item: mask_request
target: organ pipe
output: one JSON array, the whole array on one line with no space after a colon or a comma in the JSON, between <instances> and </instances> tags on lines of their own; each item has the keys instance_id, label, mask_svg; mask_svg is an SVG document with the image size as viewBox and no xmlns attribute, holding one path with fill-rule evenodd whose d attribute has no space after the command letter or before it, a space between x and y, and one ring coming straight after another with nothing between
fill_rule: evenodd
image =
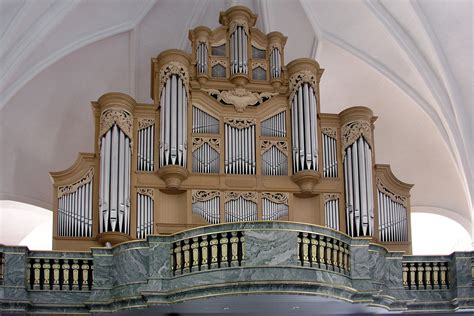
<instances>
[{"instance_id":1,"label":"organ pipe","mask_svg":"<svg viewBox=\"0 0 474 316\"><path fill-rule=\"evenodd\" d=\"M271 50L270 55L270 69L271 79L279 79L281 76L281 54L279 49L275 47Z\"/></svg>"},{"instance_id":2,"label":"organ pipe","mask_svg":"<svg viewBox=\"0 0 474 316\"><path fill-rule=\"evenodd\" d=\"M225 218L226 222L249 221L257 221L257 205L255 201L249 200L239 195L239 197L235 199L231 199L225 203L224 214L225 212Z\"/></svg>"},{"instance_id":3,"label":"organ pipe","mask_svg":"<svg viewBox=\"0 0 474 316\"><path fill-rule=\"evenodd\" d=\"M137 171L154 171L154 125L150 125L138 130L138 149L137 158L138 156L137 165Z\"/></svg>"},{"instance_id":4,"label":"organ pipe","mask_svg":"<svg viewBox=\"0 0 474 316\"><path fill-rule=\"evenodd\" d=\"M200 216L204 219L211 224L220 224L220 197L219 192L213 191L193 191L192 204L192 212Z\"/></svg>"},{"instance_id":5,"label":"organ pipe","mask_svg":"<svg viewBox=\"0 0 474 316\"><path fill-rule=\"evenodd\" d=\"M337 197L331 197L324 202L325 214L325 226L329 227L336 230L339 230L339 198Z\"/></svg>"},{"instance_id":6,"label":"organ pipe","mask_svg":"<svg viewBox=\"0 0 474 316\"><path fill-rule=\"evenodd\" d=\"M278 220L288 216L288 194L284 193L263 193L262 202L262 220Z\"/></svg>"},{"instance_id":7,"label":"organ pipe","mask_svg":"<svg viewBox=\"0 0 474 316\"><path fill-rule=\"evenodd\" d=\"M192 133L197 133L218 134L219 132L219 120L198 108L193 105L193 114Z\"/></svg>"},{"instance_id":8,"label":"organ pipe","mask_svg":"<svg viewBox=\"0 0 474 316\"><path fill-rule=\"evenodd\" d=\"M255 174L256 168L255 141L255 122L251 120L239 120L230 120L224 124L225 130L225 172L228 174Z\"/></svg>"},{"instance_id":9,"label":"organ pipe","mask_svg":"<svg viewBox=\"0 0 474 316\"><path fill-rule=\"evenodd\" d=\"M283 111L261 122L261 135L263 136L276 137L286 137L286 127L285 112Z\"/></svg>"},{"instance_id":10,"label":"organ pipe","mask_svg":"<svg viewBox=\"0 0 474 316\"><path fill-rule=\"evenodd\" d=\"M377 190L379 219L379 239L383 242L401 242L408 241L407 222L407 209L403 202L393 196L393 194L387 194L379 189Z\"/></svg>"},{"instance_id":11,"label":"organ pipe","mask_svg":"<svg viewBox=\"0 0 474 316\"><path fill-rule=\"evenodd\" d=\"M207 43L203 42L200 42L198 46L197 45L196 54L197 63L196 65L198 74L207 74L208 70L208 48Z\"/></svg>"},{"instance_id":12,"label":"organ pipe","mask_svg":"<svg viewBox=\"0 0 474 316\"><path fill-rule=\"evenodd\" d=\"M238 74L248 74L248 57L247 59L248 49L247 47L248 43L248 36L246 28L240 25L238 25L230 36L230 49L231 71L231 75Z\"/></svg>"},{"instance_id":13,"label":"organ pipe","mask_svg":"<svg viewBox=\"0 0 474 316\"><path fill-rule=\"evenodd\" d=\"M316 98L312 86L308 83L303 83L296 91L292 100L291 99L292 117L292 133L293 155L293 172L295 173L305 170L318 170L317 155L318 155L317 140L316 105Z\"/></svg>"},{"instance_id":14,"label":"organ pipe","mask_svg":"<svg viewBox=\"0 0 474 316\"><path fill-rule=\"evenodd\" d=\"M372 155L370 146L364 137L360 136L357 140L347 147L345 151L344 164L344 174L346 201L346 210L347 230L348 234L355 237L364 236L373 236L373 221L374 217L372 181Z\"/></svg>"},{"instance_id":15,"label":"organ pipe","mask_svg":"<svg viewBox=\"0 0 474 316\"><path fill-rule=\"evenodd\" d=\"M153 194L151 189L139 189L139 193L137 193L137 238L141 239L146 237L146 235L153 233L154 202L153 198Z\"/></svg>"},{"instance_id":16,"label":"organ pipe","mask_svg":"<svg viewBox=\"0 0 474 316\"><path fill-rule=\"evenodd\" d=\"M337 162L337 158L336 154L337 150L337 142L335 138L330 136L323 133L322 135L323 141L323 177L338 177Z\"/></svg>"},{"instance_id":17,"label":"organ pipe","mask_svg":"<svg viewBox=\"0 0 474 316\"><path fill-rule=\"evenodd\" d=\"M193 138L192 168L193 172L200 173L219 173L220 162L219 145L219 139L215 138Z\"/></svg>"},{"instance_id":18,"label":"organ pipe","mask_svg":"<svg viewBox=\"0 0 474 316\"><path fill-rule=\"evenodd\" d=\"M160 167L168 165L178 165L186 168L187 136L187 107L188 99L186 86L180 75L172 74L165 84L162 90L160 102L161 108L161 115L160 154Z\"/></svg>"}]
</instances>

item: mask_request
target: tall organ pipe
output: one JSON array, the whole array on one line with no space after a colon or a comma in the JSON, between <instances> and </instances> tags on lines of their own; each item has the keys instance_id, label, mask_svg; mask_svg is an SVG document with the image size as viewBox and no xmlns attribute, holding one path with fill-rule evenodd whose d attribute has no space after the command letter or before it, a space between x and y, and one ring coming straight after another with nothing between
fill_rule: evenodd
<instances>
[{"instance_id":1,"label":"tall organ pipe","mask_svg":"<svg viewBox=\"0 0 474 316\"><path fill-rule=\"evenodd\" d=\"M101 167L100 204L100 222L99 226L100 232L120 232L125 234L129 234L130 198L131 146L130 139L120 128L117 124L114 124L101 138L100 144L101 148L100 167Z\"/></svg>"},{"instance_id":2,"label":"tall organ pipe","mask_svg":"<svg viewBox=\"0 0 474 316\"><path fill-rule=\"evenodd\" d=\"M173 74L167 81L161 93L161 116L160 120L161 124L160 145L160 167L168 165L176 165L186 167L187 145L187 102L188 98L185 84L179 75Z\"/></svg>"},{"instance_id":3,"label":"tall organ pipe","mask_svg":"<svg viewBox=\"0 0 474 316\"><path fill-rule=\"evenodd\" d=\"M277 48L273 48L270 53L270 67L271 79L279 79L281 76L281 54L279 49Z\"/></svg>"},{"instance_id":4,"label":"tall organ pipe","mask_svg":"<svg viewBox=\"0 0 474 316\"><path fill-rule=\"evenodd\" d=\"M200 42L196 50L196 57L197 63L196 65L198 74L207 74L208 70L208 47L206 43L204 42Z\"/></svg>"},{"instance_id":5,"label":"tall organ pipe","mask_svg":"<svg viewBox=\"0 0 474 316\"><path fill-rule=\"evenodd\" d=\"M372 175L372 167L371 150L370 145L361 135L357 140L346 148L344 160L344 179L345 185L346 207L347 233L352 236L356 237L363 236L373 236L373 219L374 215L373 204Z\"/></svg>"},{"instance_id":6,"label":"tall organ pipe","mask_svg":"<svg viewBox=\"0 0 474 316\"><path fill-rule=\"evenodd\" d=\"M230 46L231 74L247 74L248 72L247 48L248 40L248 34L243 26L237 26L233 32L230 37Z\"/></svg>"},{"instance_id":7,"label":"tall organ pipe","mask_svg":"<svg viewBox=\"0 0 474 316\"><path fill-rule=\"evenodd\" d=\"M309 83L303 83L295 93L292 101L292 130L293 160L293 172L295 173L305 170L318 170L317 155L318 155L316 111L316 98L313 89Z\"/></svg>"}]
</instances>

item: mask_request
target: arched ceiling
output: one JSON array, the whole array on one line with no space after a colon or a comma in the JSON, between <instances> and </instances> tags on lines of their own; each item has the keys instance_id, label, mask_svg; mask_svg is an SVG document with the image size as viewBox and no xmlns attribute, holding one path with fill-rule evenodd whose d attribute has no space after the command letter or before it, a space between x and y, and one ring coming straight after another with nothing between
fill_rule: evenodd
<instances>
[{"instance_id":1,"label":"arched ceiling","mask_svg":"<svg viewBox=\"0 0 474 316\"><path fill-rule=\"evenodd\" d=\"M287 35L286 61L301 57L313 57L326 69L321 82L321 107L324 112L337 112L349 106L364 105L371 107L379 118L376 124L376 155L378 163L390 163L396 175L403 181L414 183L412 205L414 210L435 212L455 219L472 233L473 173L472 105L472 1L418 0L403 1L375 0L249 0L245 1L125 0L106 1L18 0L1 0L0 5L0 157L0 199L11 199L51 208L52 189L48 175L48 171L64 169L71 165L80 151L92 151L94 142L92 115L89 102L110 91L118 91L130 94L140 102L150 102L150 58L169 48L190 49L187 38L189 29L202 25L217 28L219 12L237 4L246 5L259 15L257 26L266 32L277 30Z\"/></svg>"}]
</instances>

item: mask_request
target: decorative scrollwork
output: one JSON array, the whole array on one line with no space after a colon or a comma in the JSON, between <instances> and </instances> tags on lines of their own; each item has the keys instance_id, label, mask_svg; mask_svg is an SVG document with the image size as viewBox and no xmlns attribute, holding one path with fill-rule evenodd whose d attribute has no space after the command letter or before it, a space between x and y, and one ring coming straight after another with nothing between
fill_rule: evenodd
<instances>
[{"instance_id":1,"label":"decorative scrollwork","mask_svg":"<svg viewBox=\"0 0 474 316\"><path fill-rule=\"evenodd\" d=\"M240 113L244 111L247 106L254 106L259 105L278 94L279 93L268 92L254 93L244 88L235 88L237 89L226 91L221 91L214 89L202 89L202 91L207 92L211 96L215 97L218 102L229 105L234 105L235 110Z\"/></svg>"},{"instance_id":2,"label":"decorative scrollwork","mask_svg":"<svg viewBox=\"0 0 474 316\"><path fill-rule=\"evenodd\" d=\"M60 198L64 195L72 193L76 191L80 187L92 181L93 177L93 168L90 168L88 171L81 179L70 185L62 186L58 187L58 198Z\"/></svg>"},{"instance_id":3,"label":"decorative scrollwork","mask_svg":"<svg viewBox=\"0 0 474 316\"><path fill-rule=\"evenodd\" d=\"M328 201L337 200L340 198L340 194L338 193L327 193L325 194L324 195L324 203L327 203Z\"/></svg>"},{"instance_id":4,"label":"decorative scrollwork","mask_svg":"<svg viewBox=\"0 0 474 316\"><path fill-rule=\"evenodd\" d=\"M218 191L198 190L193 190L192 193L192 203L199 202L204 202L215 198L220 196L220 192Z\"/></svg>"},{"instance_id":5,"label":"decorative scrollwork","mask_svg":"<svg viewBox=\"0 0 474 316\"><path fill-rule=\"evenodd\" d=\"M193 152L200 147L206 143L214 149L219 153L220 153L220 140L219 138L199 137L197 138L193 138L192 141L193 147L192 145L192 150Z\"/></svg>"},{"instance_id":6,"label":"decorative scrollwork","mask_svg":"<svg viewBox=\"0 0 474 316\"><path fill-rule=\"evenodd\" d=\"M292 100L295 94L296 93L303 83L309 83L313 89L316 94L317 92L317 77L315 74L308 70L303 70L292 75L289 80L289 87L290 95L289 100Z\"/></svg>"},{"instance_id":7,"label":"decorative scrollwork","mask_svg":"<svg viewBox=\"0 0 474 316\"><path fill-rule=\"evenodd\" d=\"M275 203L280 204L288 205L288 199L289 195L288 193L272 192L263 192L262 194L262 198L264 198L270 201Z\"/></svg>"},{"instance_id":8,"label":"decorative scrollwork","mask_svg":"<svg viewBox=\"0 0 474 316\"><path fill-rule=\"evenodd\" d=\"M288 149L288 145L286 141L267 140L263 140L262 142L261 140L261 152L262 154L269 150L272 146L274 146L280 150L286 157L287 155Z\"/></svg>"},{"instance_id":9,"label":"decorative scrollwork","mask_svg":"<svg viewBox=\"0 0 474 316\"><path fill-rule=\"evenodd\" d=\"M344 151L348 146L353 144L360 136L364 136L367 142L372 145L371 126L369 122L362 120L357 120L345 124L341 129L342 135L342 146Z\"/></svg>"},{"instance_id":10,"label":"decorative scrollwork","mask_svg":"<svg viewBox=\"0 0 474 316\"><path fill-rule=\"evenodd\" d=\"M230 125L230 126L238 129L242 129L247 128L256 124L256 119L250 118L251 119L246 119L228 118L224 118L224 123Z\"/></svg>"},{"instance_id":11,"label":"decorative scrollwork","mask_svg":"<svg viewBox=\"0 0 474 316\"><path fill-rule=\"evenodd\" d=\"M260 67L265 70L267 70L267 64L264 62L252 62L252 69L254 69L258 67Z\"/></svg>"},{"instance_id":12,"label":"decorative scrollwork","mask_svg":"<svg viewBox=\"0 0 474 316\"><path fill-rule=\"evenodd\" d=\"M407 197L403 196L400 195L393 192L385 186L380 178L377 178L376 181L377 186L378 190L389 196L390 199L403 205L406 207L408 207L408 201Z\"/></svg>"},{"instance_id":13,"label":"decorative scrollwork","mask_svg":"<svg viewBox=\"0 0 474 316\"><path fill-rule=\"evenodd\" d=\"M219 64L220 65L226 68L227 66L227 60L225 59L214 59L214 58L210 60L211 67L215 67L214 66Z\"/></svg>"},{"instance_id":14,"label":"decorative scrollwork","mask_svg":"<svg viewBox=\"0 0 474 316\"><path fill-rule=\"evenodd\" d=\"M324 127L320 130L322 130L322 133L330 137L335 138L336 138L337 133L336 128L330 127Z\"/></svg>"},{"instance_id":15,"label":"decorative scrollwork","mask_svg":"<svg viewBox=\"0 0 474 316\"><path fill-rule=\"evenodd\" d=\"M185 85L186 89L186 91L190 92L189 85L189 74L187 69L182 63L174 61L172 61L162 66L160 70L160 90L158 91L162 91L162 89L169 78L173 75L179 75ZM190 98L187 99L190 100Z\"/></svg>"},{"instance_id":16,"label":"decorative scrollwork","mask_svg":"<svg viewBox=\"0 0 474 316\"><path fill-rule=\"evenodd\" d=\"M155 124L155 119L151 118L141 118L139 119L138 120L138 130L144 129Z\"/></svg>"},{"instance_id":17,"label":"decorative scrollwork","mask_svg":"<svg viewBox=\"0 0 474 316\"><path fill-rule=\"evenodd\" d=\"M132 115L127 111L120 109L109 108L102 112L100 120L100 126L99 139L116 123L124 133L131 139L133 139L132 134L132 128L133 124Z\"/></svg>"},{"instance_id":18,"label":"decorative scrollwork","mask_svg":"<svg viewBox=\"0 0 474 316\"><path fill-rule=\"evenodd\" d=\"M229 34L231 34L236 30L237 26L242 26L244 29L246 34L248 35L249 33L249 27L247 21L242 19L235 19L237 20L232 20L229 26Z\"/></svg>"},{"instance_id":19,"label":"decorative scrollwork","mask_svg":"<svg viewBox=\"0 0 474 316\"><path fill-rule=\"evenodd\" d=\"M243 192L231 191L225 193L225 202L231 201L232 200L236 200L240 198L257 203L257 193L255 192Z\"/></svg>"},{"instance_id":20,"label":"decorative scrollwork","mask_svg":"<svg viewBox=\"0 0 474 316\"><path fill-rule=\"evenodd\" d=\"M154 190L151 188L137 188L137 192L138 194L145 195L151 198L152 199L154 199Z\"/></svg>"}]
</instances>

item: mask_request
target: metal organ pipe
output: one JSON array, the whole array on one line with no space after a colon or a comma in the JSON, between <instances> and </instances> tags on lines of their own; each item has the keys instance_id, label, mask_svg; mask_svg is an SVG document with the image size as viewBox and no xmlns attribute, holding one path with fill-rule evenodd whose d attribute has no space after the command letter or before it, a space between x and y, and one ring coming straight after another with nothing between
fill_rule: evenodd
<instances>
[{"instance_id":1,"label":"metal organ pipe","mask_svg":"<svg viewBox=\"0 0 474 316\"><path fill-rule=\"evenodd\" d=\"M372 169L371 148L365 139L361 136L353 143L346 148L344 160L344 174L346 201L346 208L347 230L348 234L355 237L362 236L371 236L373 233L373 210Z\"/></svg>"},{"instance_id":2,"label":"metal organ pipe","mask_svg":"<svg viewBox=\"0 0 474 316\"><path fill-rule=\"evenodd\" d=\"M241 73L242 74L247 74L248 72L247 50L248 36L244 27L242 26L237 26L233 32L230 37L230 48L231 70L232 75Z\"/></svg>"},{"instance_id":3,"label":"metal organ pipe","mask_svg":"<svg viewBox=\"0 0 474 316\"><path fill-rule=\"evenodd\" d=\"M271 79L279 79L281 76L281 57L280 50L277 48L273 48L270 53L270 66L271 72L270 70L271 75Z\"/></svg>"},{"instance_id":4,"label":"metal organ pipe","mask_svg":"<svg viewBox=\"0 0 474 316\"><path fill-rule=\"evenodd\" d=\"M153 223L154 205L153 198L146 194L137 193L137 238L141 239L146 237L146 235L153 233Z\"/></svg>"},{"instance_id":5,"label":"metal organ pipe","mask_svg":"<svg viewBox=\"0 0 474 316\"><path fill-rule=\"evenodd\" d=\"M161 94L161 117L160 121L161 125L160 146L160 167L168 165L178 165L186 168L187 134L187 94L186 87L180 76L173 74L166 82Z\"/></svg>"},{"instance_id":6,"label":"metal organ pipe","mask_svg":"<svg viewBox=\"0 0 474 316\"><path fill-rule=\"evenodd\" d=\"M379 239L383 242L401 242L408 241L407 222L407 210L403 203L392 196L378 189L378 195L379 223Z\"/></svg>"},{"instance_id":7,"label":"metal organ pipe","mask_svg":"<svg viewBox=\"0 0 474 316\"><path fill-rule=\"evenodd\" d=\"M239 128L226 123L224 124L225 130L225 172L229 174L255 174L256 163L255 150L255 126L254 124L247 127Z\"/></svg>"},{"instance_id":8,"label":"metal organ pipe","mask_svg":"<svg viewBox=\"0 0 474 316\"><path fill-rule=\"evenodd\" d=\"M318 170L317 159L317 137L316 110L316 100L313 89L309 83L303 83L298 89L293 98L292 103L292 129L293 135L292 139L293 149L293 172L295 173L305 170Z\"/></svg>"},{"instance_id":9,"label":"metal organ pipe","mask_svg":"<svg viewBox=\"0 0 474 316\"><path fill-rule=\"evenodd\" d=\"M338 175L337 167L336 144L336 139L323 133L322 135L323 141L323 177L337 177Z\"/></svg>"},{"instance_id":10,"label":"metal organ pipe","mask_svg":"<svg viewBox=\"0 0 474 316\"><path fill-rule=\"evenodd\" d=\"M325 224L326 226L336 230L339 230L339 199L337 198L335 199L329 200L325 202Z\"/></svg>"},{"instance_id":11,"label":"metal organ pipe","mask_svg":"<svg viewBox=\"0 0 474 316\"><path fill-rule=\"evenodd\" d=\"M196 52L197 66L196 64L198 74L207 74L208 70L208 48L207 43L203 42L200 42L197 48Z\"/></svg>"}]
</instances>

